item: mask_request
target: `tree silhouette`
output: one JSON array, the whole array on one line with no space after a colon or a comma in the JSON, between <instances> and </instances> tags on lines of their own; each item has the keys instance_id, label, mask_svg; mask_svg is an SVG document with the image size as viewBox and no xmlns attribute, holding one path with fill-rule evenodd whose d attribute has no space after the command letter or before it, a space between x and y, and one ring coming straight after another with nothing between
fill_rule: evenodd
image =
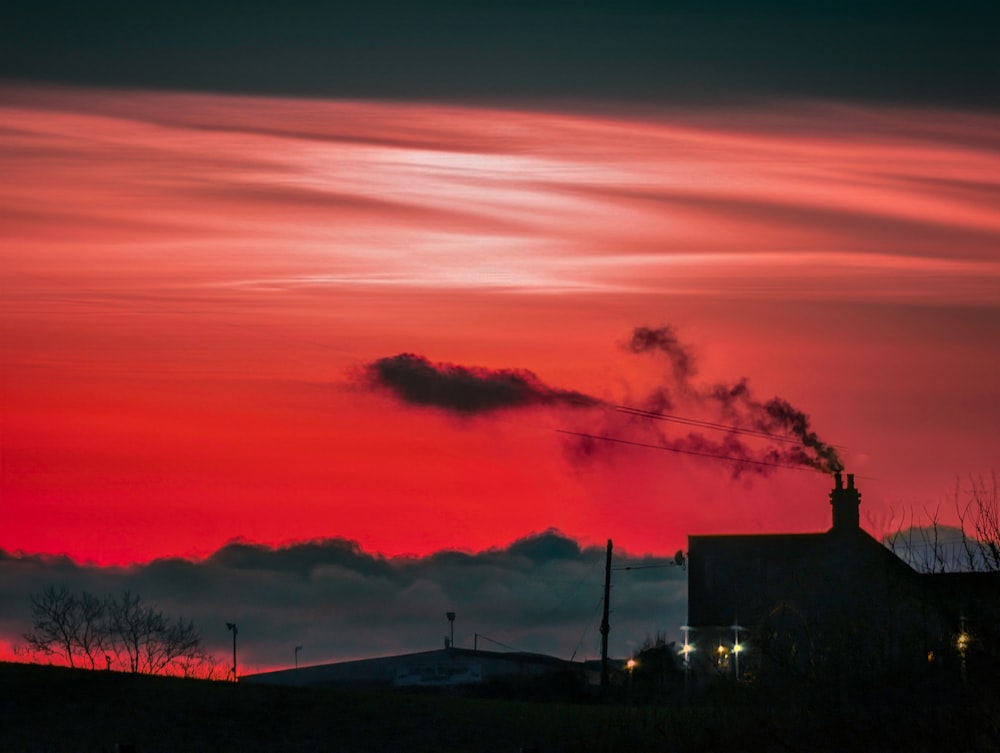
<instances>
[{"instance_id":1,"label":"tree silhouette","mask_svg":"<svg viewBox=\"0 0 1000 753\"><path fill-rule=\"evenodd\" d=\"M972 476L964 496L956 484L953 503L959 523L957 528L941 525L940 509L924 510L922 519L911 513L908 526L905 511L902 521L882 537L885 545L920 572L930 573L963 572L1000 572L1000 484L995 473L989 477Z\"/></svg>"},{"instance_id":2,"label":"tree silhouette","mask_svg":"<svg viewBox=\"0 0 1000 753\"><path fill-rule=\"evenodd\" d=\"M200 634L192 621L180 618L172 620L156 607L143 601L139 595L125 589L120 596L109 595L102 599L85 591L78 597L63 586L58 589L50 585L39 594L31 595L33 630L23 635L31 651L60 659L72 668L87 662L92 670L97 668L100 656L107 656L108 668L114 664L119 668L132 673L157 674L173 670L186 675L197 674L200 666L212 664L212 659L202 648Z\"/></svg>"},{"instance_id":3,"label":"tree silhouette","mask_svg":"<svg viewBox=\"0 0 1000 753\"><path fill-rule=\"evenodd\" d=\"M78 653L81 616L78 598L62 586L59 590L49 584L40 594L31 595L31 606L33 630L24 634L24 638L31 649L47 655L60 657L72 667L76 665L74 660Z\"/></svg>"}]
</instances>

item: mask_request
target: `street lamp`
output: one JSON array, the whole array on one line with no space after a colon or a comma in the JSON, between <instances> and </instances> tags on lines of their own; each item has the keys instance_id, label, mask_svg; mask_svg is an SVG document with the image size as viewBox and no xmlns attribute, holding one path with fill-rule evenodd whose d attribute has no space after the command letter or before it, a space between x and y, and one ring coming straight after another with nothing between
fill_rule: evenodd
<instances>
[{"instance_id":1,"label":"street lamp","mask_svg":"<svg viewBox=\"0 0 1000 753\"><path fill-rule=\"evenodd\" d=\"M633 691L633 672L638 664L634 657L628 659L626 663L627 675L627 699L630 704L631 702L631 695Z\"/></svg>"},{"instance_id":2,"label":"street lamp","mask_svg":"<svg viewBox=\"0 0 1000 753\"><path fill-rule=\"evenodd\" d=\"M737 623L731 626L734 632L734 639L733 652L735 659L735 678L738 682L740 678L739 658L740 654L745 648L740 642L739 635L741 630L745 630L747 629Z\"/></svg>"},{"instance_id":3,"label":"street lamp","mask_svg":"<svg viewBox=\"0 0 1000 753\"><path fill-rule=\"evenodd\" d=\"M450 641L449 646L454 649L454 623L456 615L455 612L447 612L446 616L449 621L450 625Z\"/></svg>"},{"instance_id":4,"label":"street lamp","mask_svg":"<svg viewBox=\"0 0 1000 753\"><path fill-rule=\"evenodd\" d=\"M956 637L955 644L960 656L960 668L962 681L966 682L967 670L966 658L970 644L972 640L972 636L967 632L965 624L964 615L960 616L960 631Z\"/></svg>"},{"instance_id":5,"label":"street lamp","mask_svg":"<svg viewBox=\"0 0 1000 753\"><path fill-rule=\"evenodd\" d=\"M298 668L298 655L301 650L302 650L303 646L299 645L294 648L295 667Z\"/></svg>"},{"instance_id":6,"label":"street lamp","mask_svg":"<svg viewBox=\"0 0 1000 753\"><path fill-rule=\"evenodd\" d=\"M680 627L684 634L684 643L681 652L683 657L685 680L685 692L687 689L691 663L691 654L695 649L694 645L690 643L689 635L692 628L688 625L684 625Z\"/></svg>"},{"instance_id":7,"label":"street lamp","mask_svg":"<svg viewBox=\"0 0 1000 753\"><path fill-rule=\"evenodd\" d=\"M228 630L231 630L233 634L233 668L232 666L233 681L237 682L237 653L236 644L238 629L236 624L227 622L226 625Z\"/></svg>"}]
</instances>

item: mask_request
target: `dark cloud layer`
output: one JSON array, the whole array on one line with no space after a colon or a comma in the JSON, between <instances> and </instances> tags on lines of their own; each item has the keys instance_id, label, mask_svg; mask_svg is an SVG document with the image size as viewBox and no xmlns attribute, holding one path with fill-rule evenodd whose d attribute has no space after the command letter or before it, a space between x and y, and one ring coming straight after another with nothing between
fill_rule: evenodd
<instances>
[{"instance_id":1,"label":"dark cloud layer","mask_svg":"<svg viewBox=\"0 0 1000 753\"><path fill-rule=\"evenodd\" d=\"M91 83L250 92L392 97L575 97L666 102L780 95L997 106L1000 53L995 41L998 16L997 4L976 0L891 2L766 0L752 5L731 0L662 2L541 0L537 2L485 0L474 5L443 0L415 3L392 0L271 3L179 0L171 4L55 1L39 13L37 3L16 0L6 6L0 30L0 75Z\"/></svg>"},{"instance_id":2,"label":"dark cloud layer","mask_svg":"<svg viewBox=\"0 0 1000 753\"><path fill-rule=\"evenodd\" d=\"M232 640L224 624L235 621L239 626L241 672L292 664L294 646L303 645L300 661L310 663L438 648L449 630L445 612L456 611L455 643L471 648L478 632L480 647L497 649L494 640L521 650L544 652L563 657L593 658L599 655L600 604L603 586L604 547L586 547L553 530L522 538L508 546L475 553L445 551L422 557L387 558L364 551L355 542L333 539L276 547L235 541L203 560L168 559L124 568L80 565L66 558L0 553L0 638L15 641L30 628L29 597L49 584L98 593L116 592L128 587L169 614L195 620L209 649L225 664ZM615 575L611 643L613 654L620 657L657 630L675 634L686 612L686 575L681 568L654 568Z\"/></svg>"},{"instance_id":3,"label":"dark cloud layer","mask_svg":"<svg viewBox=\"0 0 1000 753\"><path fill-rule=\"evenodd\" d=\"M597 399L578 392L556 388L546 385L532 372L525 370L496 370L433 362L419 355L406 353L379 359L364 367L365 380L372 386L386 389L406 403L436 407L457 413L470 415L503 409L545 405L592 406L600 403Z\"/></svg>"}]
</instances>

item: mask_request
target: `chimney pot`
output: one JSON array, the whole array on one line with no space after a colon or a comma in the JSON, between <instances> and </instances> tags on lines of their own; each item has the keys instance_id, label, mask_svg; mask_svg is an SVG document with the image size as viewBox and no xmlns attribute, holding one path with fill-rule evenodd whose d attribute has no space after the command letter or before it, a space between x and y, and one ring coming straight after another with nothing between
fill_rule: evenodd
<instances>
[{"instance_id":1,"label":"chimney pot","mask_svg":"<svg viewBox=\"0 0 1000 753\"><path fill-rule=\"evenodd\" d=\"M855 530L859 529L859 515L860 493L854 484L854 474L847 474L848 485L845 490L841 473L837 472L835 476L835 487L830 494L830 500L832 507L833 526L832 530L842 531Z\"/></svg>"}]
</instances>

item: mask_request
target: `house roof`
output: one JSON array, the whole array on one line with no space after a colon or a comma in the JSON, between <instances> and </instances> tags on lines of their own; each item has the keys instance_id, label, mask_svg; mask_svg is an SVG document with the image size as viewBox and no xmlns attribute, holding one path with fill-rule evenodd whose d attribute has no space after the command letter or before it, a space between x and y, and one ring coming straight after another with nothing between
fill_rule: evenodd
<instances>
[{"instance_id":1,"label":"house roof","mask_svg":"<svg viewBox=\"0 0 1000 753\"><path fill-rule=\"evenodd\" d=\"M913 569L860 528L805 534L711 535L689 537L689 604L688 621L691 626L724 626L733 624L734 620L753 622L760 620L781 601L808 603L814 606L839 597L849 599L852 593L874 578L891 577L908 582L919 576Z\"/></svg>"}]
</instances>

